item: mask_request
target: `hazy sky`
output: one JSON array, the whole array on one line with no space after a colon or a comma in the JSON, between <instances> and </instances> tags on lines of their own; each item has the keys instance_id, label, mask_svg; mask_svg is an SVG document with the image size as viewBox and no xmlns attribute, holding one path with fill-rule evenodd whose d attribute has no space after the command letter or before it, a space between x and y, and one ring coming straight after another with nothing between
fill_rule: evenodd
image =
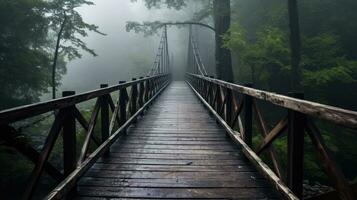
<instances>
[{"instance_id":1,"label":"hazy sky","mask_svg":"<svg viewBox=\"0 0 357 200\"><path fill-rule=\"evenodd\" d=\"M78 93L92 89L98 88L101 83L115 84L120 80L128 80L135 76L136 77L146 75L147 70L151 68L152 63L158 47L159 36L144 37L140 34L126 32L125 27L127 21L153 21L157 20L166 21L180 21L189 19L190 17L187 10L178 11L165 9L156 9L148 10L144 5L143 1L133 2L129 0L94 0L95 5L83 7L78 9L85 21L89 23L93 23L99 26L101 31L107 34L107 36L102 36L91 32L88 37L83 40L87 42L88 47L94 49L99 56L95 57L84 53L82 58L71 61L67 66L68 70L66 75L62 78L62 87L58 90L74 90ZM168 33L169 41L169 50L174 56L175 66L180 67L186 63L187 43L188 31L184 28L180 29L170 28Z\"/></svg>"}]
</instances>

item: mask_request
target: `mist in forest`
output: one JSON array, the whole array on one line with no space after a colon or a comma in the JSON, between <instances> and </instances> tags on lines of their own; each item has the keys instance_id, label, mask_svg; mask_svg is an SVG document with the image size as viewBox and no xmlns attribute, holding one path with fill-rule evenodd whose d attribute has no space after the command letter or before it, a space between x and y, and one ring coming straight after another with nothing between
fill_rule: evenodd
<instances>
[{"instance_id":1,"label":"mist in forest","mask_svg":"<svg viewBox=\"0 0 357 200\"><path fill-rule=\"evenodd\" d=\"M77 94L97 89L103 84L115 85L120 81L129 81L135 78L159 74L166 78L167 82L161 82L161 86L171 83L171 76L160 74L161 61L154 64L163 30L168 21L168 48L172 80L191 81L184 77L186 72L195 73L200 80L192 84L213 106L227 121L224 128L231 126L232 134L240 132L240 138L250 131L252 154L261 150L256 148L267 147L270 153L259 157L275 172L281 168L280 180L283 184L289 165L289 144L290 132L306 134L301 140L304 154L304 186L322 186L330 190L335 186L328 174L324 173L317 151L324 157L331 152L347 181L355 186L357 182L357 132L356 128L357 92L357 21L357 0L283 0L75 0L0 0L0 111L0 122L2 134L0 138L0 195L8 199L19 199L28 184L28 179L34 168L34 163L48 141L50 152L47 159L58 171L64 171L62 133L75 128L75 145L88 144L88 152L78 147L77 154L81 151L85 158L108 139L107 130L122 132L123 122L141 120L149 110L139 106L151 105L147 98L138 100L134 85L109 94L90 93L84 101L72 98L56 100L30 106L23 106L62 97L62 91L73 91ZM209 128L218 126L215 119L199 132L200 117L202 113L195 110L199 105L196 101L183 101L185 114L184 123L199 127L193 131L204 135ZM34 197L43 197L59 183L43 172ZM162 76L157 76L139 87L140 95L152 95L150 101L155 99L158 86L152 83ZM172 114L173 118L162 122L162 127L168 126L172 131L181 121ZM231 83L218 85L219 81L208 81L200 76L211 76ZM200 142L187 155L201 148L201 135L191 142ZM156 109L156 115L171 112L163 106ZM192 171L197 163L189 162L181 165ZM57 128L57 141L51 143L53 127ZM167 105L180 109L180 103L176 97L177 107L171 100ZM291 98L291 94L296 94L307 101ZM292 120L299 121L298 131L294 130L296 124ZM155 136L162 142L171 141L159 138L167 136ZM222 140L229 139L222 130ZM177 139L172 144L186 141ZM110 127L106 119L110 114ZM142 128L140 135L148 133ZM323 145L330 149L322 151ZM185 137L194 137L187 132ZM244 88L244 84L255 89ZM189 92L182 94L183 100ZM271 162L269 155L277 161ZM107 96L114 101L106 101ZM67 123L66 131L62 124ZM154 123L151 128L157 131ZM179 83L181 90L184 84Z\"/></svg>"},{"instance_id":2,"label":"mist in forest","mask_svg":"<svg viewBox=\"0 0 357 200\"><path fill-rule=\"evenodd\" d=\"M74 90L77 92L81 92L97 88L103 83L114 84L121 80L128 81L133 77L146 76L148 72L151 68L155 58L161 34L161 29L158 33L151 36L145 36L141 33L127 32L125 28L127 21L182 21L190 19L193 15L188 8L180 11L169 9L148 9L142 1L134 2L128 1L108 0L104 1L96 0L94 6L88 6L78 9L85 21L98 25L101 31L108 35L104 36L90 33L88 38L85 38L87 45L95 50L98 56L94 57L88 54L84 54L83 58L74 60L67 64L67 72L63 77L62 84L58 90ZM170 57L173 58L172 67L176 70L185 70L188 44L188 29L184 27L181 28L171 27L168 30L168 38ZM214 39L210 38L211 42Z\"/></svg>"}]
</instances>

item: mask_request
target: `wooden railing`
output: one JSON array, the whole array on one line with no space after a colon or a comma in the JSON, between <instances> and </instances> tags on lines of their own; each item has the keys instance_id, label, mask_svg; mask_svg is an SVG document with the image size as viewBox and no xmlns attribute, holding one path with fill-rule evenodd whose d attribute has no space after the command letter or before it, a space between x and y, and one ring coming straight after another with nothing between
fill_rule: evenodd
<instances>
[{"instance_id":1,"label":"wooden railing","mask_svg":"<svg viewBox=\"0 0 357 200\"><path fill-rule=\"evenodd\" d=\"M203 102L216 117L218 121L226 130L228 134L233 140L241 145L243 152L247 157L265 176L269 180L273 183L281 194L287 199L297 199L302 198L303 192L303 185L304 137L305 133L309 136L321 162L322 166L341 199L350 200L357 199L346 178L337 165L327 147L319 130L312 120L315 118L325 120L329 122L353 129L357 129L357 112L342 109L303 100L302 94L294 93L291 97L254 89L250 85L244 86L230 83L210 77L188 73L187 76L188 83ZM262 112L258 105L257 100L261 100L272 104L287 110L287 114L273 128L269 129ZM273 142L285 132L287 132L287 153L288 153L286 173L288 177L282 177L282 171ZM264 138L258 148L253 150L252 144L253 122L254 115L260 127L262 137ZM265 164L259 156L265 151L267 151L272 165L273 171ZM286 180L284 184L282 180Z\"/></svg>"},{"instance_id":2,"label":"wooden railing","mask_svg":"<svg viewBox=\"0 0 357 200\"><path fill-rule=\"evenodd\" d=\"M73 193L77 180L85 171L89 169L102 154L108 155L111 144L126 132L126 130L169 83L170 79L168 74L142 78L128 82L123 81L116 85L109 87L106 85L101 85L101 89L96 90L76 95L74 91L69 91L63 92L63 98L35 104L20 107L0 112L0 138L4 140L36 164L30 176L29 181L22 199L31 199L42 175L44 170L60 184L45 198L50 199L60 199ZM55 118L47 136L42 150L38 152L29 145L16 139L16 130L12 127L12 123L48 112L55 112ZM60 134L63 136L63 172L52 165L48 160L52 150ZM89 120L88 122L76 106L78 104L93 99L97 99ZM86 133L79 155L77 157L76 124L78 122L82 126ZM101 130L100 131L101 139L94 138L95 124L100 123ZM114 103L111 94L118 91L118 100ZM97 145L95 151L89 152L89 148L91 142ZM97 120L100 114L100 121ZM119 127L116 131L114 127Z\"/></svg>"}]
</instances>

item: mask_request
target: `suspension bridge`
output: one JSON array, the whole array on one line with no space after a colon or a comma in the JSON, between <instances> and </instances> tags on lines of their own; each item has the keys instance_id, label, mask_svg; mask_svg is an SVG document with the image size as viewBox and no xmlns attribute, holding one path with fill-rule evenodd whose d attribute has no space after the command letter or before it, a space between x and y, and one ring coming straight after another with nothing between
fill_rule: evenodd
<instances>
[{"instance_id":1,"label":"suspension bridge","mask_svg":"<svg viewBox=\"0 0 357 200\"><path fill-rule=\"evenodd\" d=\"M35 164L23 194L23 199L32 199L41 178L47 173L58 184L44 199L212 199L303 199L304 149L304 136L310 139L319 158L324 171L331 181L332 190L308 199L356 199L356 186L350 184L334 160L314 120L323 120L329 123L353 129L357 128L357 112L303 100L301 94L293 94L286 96L255 89L248 85L240 85L209 77L200 55L196 40L191 33L189 39L189 62L185 81L173 81L171 77L167 33L166 27L162 35L156 58L147 76L110 86L103 84L100 89L78 94L72 91L64 91L62 98L6 110L0 112L1 139ZM19 139L13 124L18 121L53 112L55 116L43 146L39 151ZM260 102L274 105L286 113L273 126L269 126L260 107ZM56 142L62 135L63 155L63 168L59 168L50 163L49 158ZM287 155L286 166L281 165L273 143L283 135L287 135ZM95 99L90 118L86 119L78 108L78 104ZM263 140L256 148L252 144L254 123L258 126ZM78 141L78 126L84 129L84 141ZM264 162L261 156L264 151L269 162Z\"/></svg>"}]
</instances>

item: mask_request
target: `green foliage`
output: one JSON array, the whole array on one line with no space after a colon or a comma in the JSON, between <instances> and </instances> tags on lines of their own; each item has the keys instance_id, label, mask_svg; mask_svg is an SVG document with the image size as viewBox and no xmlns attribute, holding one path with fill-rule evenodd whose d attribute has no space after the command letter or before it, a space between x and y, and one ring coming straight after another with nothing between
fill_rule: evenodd
<instances>
[{"instance_id":1,"label":"green foliage","mask_svg":"<svg viewBox=\"0 0 357 200\"><path fill-rule=\"evenodd\" d=\"M353 19L357 16L355 10L357 6L356 1L346 0L337 3L336 1L303 0L299 2L300 9L302 36L302 57L301 66L303 73L303 84L306 99L356 110L357 89L357 63L355 51L356 45L352 45L356 40L357 24ZM229 33L224 36L225 47L230 49L234 56L236 77L240 83L253 82L256 88L263 89L285 94L290 91L286 88L289 83L290 63L289 34L287 20L287 5L281 4L280 0L263 1L257 0L233 0L233 13L234 19ZM321 122L319 127L325 141L330 150L335 154L336 159L347 176L352 179L357 176L356 171L349 166L356 166L356 160L355 131L347 130ZM312 180L328 181L317 158L315 150L307 137L305 159L306 177ZM280 139L274 143L279 155L286 155L286 141ZM255 144L260 142L262 137L254 137ZM281 163L285 165L283 158Z\"/></svg>"},{"instance_id":2,"label":"green foliage","mask_svg":"<svg viewBox=\"0 0 357 200\"><path fill-rule=\"evenodd\" d=\"M357 82L357 61L349 59L343 54L343 50L340 48L340 44L338 37L332 34L323 33L313 37L305 37L303 41L303 61L302 65L303 71L303 84L306 89L308 95L312 98L319 101L327 103L335 103L333 98L339 90L334 90L334 88L344 88L350 92ZM352 99L346 98L347 101ZM339 101L338 104L342 104Z\"/></svg>"},{"instance_id":3,"label":"green foliage","mask_svg":"<svg viewBox=\"0 0 357 200\"><path fill-rule=\"evenodd\" d=\"M80 38L88 37L88 30L102 35L106 35L99 31L98 26L91 24L86 23L81 16L75 9L79 7L85 5L94 5L93 2L85 0L54 0L49 3L47 7L47 12L51 15L47 18L50 22L50 29L57 35L65 19L63 35L61 37L60 54L70 60L76 58L81 58L82 54L78 51L80 49L91 54L91 55L96 56L97 54L92 49L88 48L84 41Z\"/></svg>"},{"instance_id":4,"label":"green foliage","mask_svg":"<svg viewBox=\"0 0 357 200\"><path fill-rule=\"evenodd\" d=\"M0 0L0 89L0 109L27 103L38 99L40 93L47 90L48 85L48 77L50 61L50 56L44 47L47 43L48 22L44 14L45 5L44 2L35 0L18 0L14 1Z\"/></svg>"},{"instance_id":5,"label":"green foliage","mask_svg":"<svg viewBox=\"0 0 357 200\"><path fill-rule=\"evenodd\" d=\"M348 59L343 53L339 45L340 43L338 37L332 34L323 33L309 38L305 37L303 41L302 58L303 80L303 84L306 89L307 93L312 99L327 103L331 103L336 104L331 99L336 91L332 89L335 87L344 87L347 89L353 87L356 83L356 61Z\"/></svg>"},{"instance_id":6,"label":"green foliage","mask_svg":"<svg viewBox=\"0 0 357 200\"><path fill-rule=\"evenodd\" d=\"M172 21L145 21L141 23L134 21L127 21L126 26L126 32L134 31L136 33L142 33L146 36L150 36L158 33L161 28L166 25L169 26L173 26L181 28L190 24L196 23L196 25L200 25L210 29L215 29L211 26L203 23L198 23L212 15L212 1L202 0L197 0L195 3L201 4L203 8L196 12L191 20L179 21L174 22ZM150 9L156 8L158 9L163 7L161 6L165 6L169 9L173 9L180 10L188 6L187 0L143 0L147 8ZM137 0L132 0L132 2L137 2Z\"/></svg>"},{"instance_id":7,"label":"green foliage","mask_svg":"<svg viewBox=\"0 0 357 200\"><path fill-rule=\"evenodd\" d=\"M164 4L165 6L166 4L167 8L174 9L178 10L181 9L186 6L186 0L143 0L145 3L146 7L150 9L155 8L161 8ZM139 0L130 0L133 2L137 2Z\"/></svg>"},{"instance_id":8,"label":"green foliage","mask_svg":"<svg viewBox=\"0 0 357 200\"><path fill-rule=\"evenodd\" d=\"M158 21L150 22L145 22L141 23L133 21L128 21L126 25L126 31L128 32L133 31L136 33L142 33L146 36L155 35L153 34L158 34L159 29L160 29L164 26L163 22Z\"/></svg>"},{"instance_id":9,"label":"green foliage","mask_svg":"<svg viewBox=\"0 0 357 200\"><path fill-rule=\"evenodd\" d=\"M51 83L51 67L55 45L60 24L63 22L64 16L68 19L64 29L57 67L56 80L59 85L62 75L66 73L66 61L75 58L81 58L80 49L96 56L94 51L88 48L80 38L86 37L88 31L92 31L102 34L98 31L98 27L92 24L87 24L75 9L82 5L92 5L92 2L83 0L54 0L50 1L40 0L0 0L0 105L0 109L31 103L38 100L42 93L47 91Z\"/></svg>"},{"instance_id":10,"label":"green foliage","mask_svg":"<svg viewBox=\"0 0 357 200\"><path fill-rule=\"evenodd\" d=\"M260 86L268 90L276 90L281 91L283 88L279 86L281 79L276 79L279 77L286 77L289 71L289 50L287 44L286 46L287 40L286 35L279 29L271 27L267 27L257 33L257 39L254 41L248 41L246 34L246 30L238 23L234 23L231 28L228 35L227 33L224 38L225 47L230 49L238 61L239 69L238 74L240 74L240 81L245 82L253 82L256 86Z\"/></svg>"}]
</instances>

